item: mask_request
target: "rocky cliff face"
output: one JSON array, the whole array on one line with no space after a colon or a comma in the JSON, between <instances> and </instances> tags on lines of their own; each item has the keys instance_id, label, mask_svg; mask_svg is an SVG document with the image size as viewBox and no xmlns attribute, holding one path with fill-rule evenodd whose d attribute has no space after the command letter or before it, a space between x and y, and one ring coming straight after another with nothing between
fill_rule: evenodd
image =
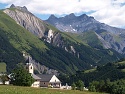
<instances>
[{"instance_id":1,"label":"rocky cliff face","mask_svg":"<svg viewBox=\"0 0 125 94\"><path fill-rule=\"evenodd\" d=\"M109 33L104 33L106 34L102 33L100 35L107 43L108 44L110 45L110 48L112 48L119 52L120 53L121 53L125 54L125 50L124 52L125 46L125 36L124 38L125 34L124 33L116 35Z\"/></svg>"},{"instance_id":2,"label":"rocky cliff face","mask_svg":"<svg viewBox=\"0 0 125 94\"><path fill-rule=\"evenodd\" d=\"M73 14L69 14L71 15L68 15L64 17L58 18L53 15L50 16L48 20L45 20L49 23L56 27L60 30L66 32L80 33L83 32L81 33L88 31L94 31L98 38L101 42L102 43L104 48L109 49L107 48L112 48L120 53L125 53L124 48L125 50L125 37L123 37L125 34L125 29L124 29L113 27L110 26L95 20L94 17L90 17L85 14L84 14L80 16L76 16Z\"/></svg>"},{"instance_id":3,"label":"rocky cliff face","mask_svg":"<svg viewBox=\"0 0 125 94\"><path fill-rule=\"evenodd\" d=\"M15 20L18 24L25 28L29 31L38 36L41 38L43 36L44 36L45 29L44 22L38 18L33 15L33 14L29 12L25 6L23 7L22 7L11 5L10 9L5 9L4 12L5 13Z\"/></svg>"}]
</instances>

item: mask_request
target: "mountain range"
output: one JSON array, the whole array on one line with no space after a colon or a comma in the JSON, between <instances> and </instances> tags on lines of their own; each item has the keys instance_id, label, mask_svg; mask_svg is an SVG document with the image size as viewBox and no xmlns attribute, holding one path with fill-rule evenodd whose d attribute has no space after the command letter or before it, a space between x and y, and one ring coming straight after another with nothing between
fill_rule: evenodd
<instances>
[{"instance_id":1,"label":"mountain range","mask_svg":"<svg viewBox=\"0 0 125 94\"><path fill-rule=\"evenodd\" d=\"M117 52L117 50L112 48L108 42L108 39L110 42L110 40L114 41L113 39L115 36L117 40L121 41L121 35L124 39L123 35L116 31L121 29L120 33L121 32L125 30L123 29L114 28L117 30L113 33L103 29L99 30L90 30L86 29L86 32L80 31L76 33L72 32L61 32L64 31L55 26L51 23L52 24L51 26L48 20L53 19L61 19L54 16L50 16L50 18L46 21L44 21L38 18L30 12L28 10L24 5L24 7L16 6L12 4L9 8L1 10L0 11L0 37L1 41L0 48L0 62L4 62L8 65L7 66L8 73L9 72L14 68L17 63L24 63L25 61L23 54L24 52L32 57L34 62L39 63L39 65L43 65L51 69L57 70L60 73L68 74L72 74L79 70L89 69L94 67L98 65L103 65L109 62L114 62L118 60L123 57L123 54ZM70 21L74 19L78 18L72 14L67 16L66 17L67 20L63 22L71 24ZM94 20L93 16L89 18ZM82 15L81 18L79 19L82 19ZM107 42L106 40L107 37ZM105 48L104 46L105 43ZM37 72L37 67L36 70Z\"/></svg>"},{"instance_id":2,"label":"mountain range","mask_svg":"<svg viewBox=\"0 0 125 94\"><path fill-rule=\"evenodd\" d=\"M79 39L84 42L88 44L93 47L93 44L99 43L97 42L100 41L101 45L106 49L112 48L113 49L120 53L124 54L125 52L125 29L118 28L110 26L104 23L100 23L100 22L94 19L94 17L88 16L85 14L79 16L75 16L72 12L72 14L67 15L63 17L58 18L53 15L50 16L46 21L60 30L64 32L75 33L79 34L76 36L81 38L79 38ZM86 37L86 33L88 33L88 31L92 31L94 32L93 36L91 36L91 34L87 36ZM90 40L90 35L92 39L92 37L96 37L97 37L97 41L93 40L94 41L93 43L91 39Z\"/></svg>"}]
</instances>

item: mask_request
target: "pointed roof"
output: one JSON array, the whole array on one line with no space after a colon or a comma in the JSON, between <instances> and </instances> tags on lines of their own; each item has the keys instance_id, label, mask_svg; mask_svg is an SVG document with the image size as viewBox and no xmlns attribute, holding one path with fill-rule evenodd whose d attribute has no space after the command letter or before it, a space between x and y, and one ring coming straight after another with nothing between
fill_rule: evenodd
<instances>
[{"instance_id":1,"label":"pointed roof","mask_svg":"<svg viewBox=\"0 0 125 94\"><path fill-rule=\"evenodd\" d=\"M41 78L41 81L48 82L50 81L53 76L54 75L46 74L37 74L37 76Z\"/></svg>"},{"instance_id":2,"label":"pointed roof","mask_svg":"<svg viewBox=\"0 0 125 94\"><path fill-rule=\"evenodd\" d=\"M41 78L34 74L31 74L32 77L36 80L41 80Z\"/></svg>"}]
</instances>

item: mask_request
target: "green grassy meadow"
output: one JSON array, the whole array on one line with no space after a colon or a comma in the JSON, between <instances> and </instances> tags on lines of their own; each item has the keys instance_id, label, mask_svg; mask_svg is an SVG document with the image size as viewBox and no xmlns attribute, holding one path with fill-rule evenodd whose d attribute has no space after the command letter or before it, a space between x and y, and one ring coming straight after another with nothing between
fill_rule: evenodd
<instances>
[{"instance_id":1,"label":"green grassy meadow","mask_svg":"<svg viewBox=\"0 0 125 94\"><path fill-rule=\"evenodd\" d=\"M6 72L6 63L0 62L0 74L2 72Z\"/></svg>"},{"instance_id":2,"label":"green grassy meadow","mask_svg":"<svg viewBox=\"0 0 125 94\"><path fill-rule=\"evenodd\" d=\"M7 86L1 85L0 88L0 94L103 94L105 93L100 93L94 92L96 93L92 92L84 91L70 90L62 90L52 89L38 88L26 87L12 86Z\"/></svg>"}]
</instances>

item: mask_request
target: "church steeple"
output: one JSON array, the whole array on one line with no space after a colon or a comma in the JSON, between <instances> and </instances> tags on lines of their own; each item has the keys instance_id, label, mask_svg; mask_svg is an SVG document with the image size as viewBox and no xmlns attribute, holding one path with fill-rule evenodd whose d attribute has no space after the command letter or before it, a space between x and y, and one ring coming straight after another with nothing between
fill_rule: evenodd
<instances>
[{"instance_id":1,"label":"church steeple","mask_svg":"<svg viewBox=\"0 0 125 94\"><path fill-rule=\"evenodd\" d=\"M29 55L27 64L27 68L29 72L29 73L34 74L34 70L32 62L32 59Z\"/></svg>"},{"instance_id":2,"label":"church steeple","mask_svg":"<svg viewBox=\"0 0 125 94\"><path fill-rule=\"evenodd\" d=\"M29 73L34 74L34 72L33 69L34 71L33 64L32 63L28 63L28 69Z\"/></svg>"}]
</instances>

